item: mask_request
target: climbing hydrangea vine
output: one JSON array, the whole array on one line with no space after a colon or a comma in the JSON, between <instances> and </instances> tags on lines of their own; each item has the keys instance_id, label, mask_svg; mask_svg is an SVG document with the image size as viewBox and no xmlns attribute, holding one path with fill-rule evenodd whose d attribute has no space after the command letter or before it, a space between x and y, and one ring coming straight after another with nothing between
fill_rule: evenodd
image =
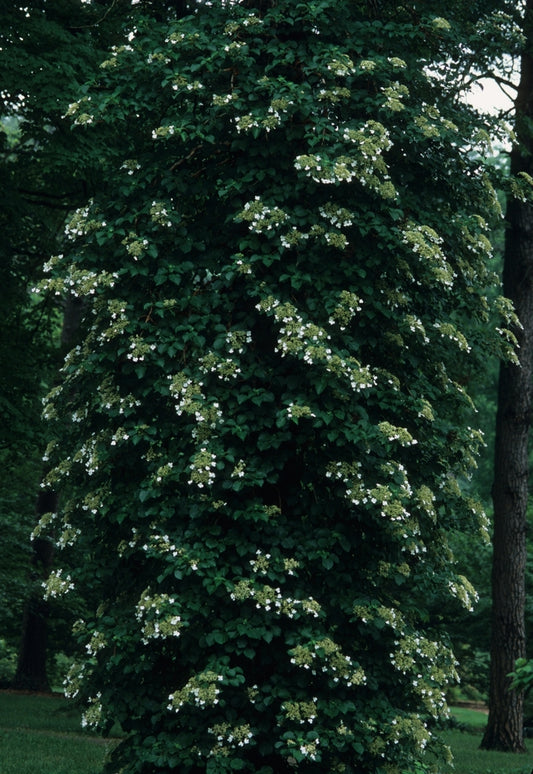
<instances>
[{"instance_id":1,"label":"climbing hydrangea vine","mask_svg":"<svg viewBox=\"0 0 533 774\"><path fill-rule=\"evenodd\" d=\"M86 697L85 723L107 730L118 720L126 735L109 760L107 771L127 774L247 772L257 774L411 771L440 745L432 729L446 711L444 693L456 666L438 624L438 610L443 603L471 605L474 589L455 572L446 537L448 531L483 527L483 514L463 486L481 438L470 428L472 405L464 385L489 354L511 352L506 305L491 303L487 225L495 218L495 198L468 148L472 134L468 111L445 102L426 64L446 61L459 33L453 19L436 18L429 3L397 6L376 19L372 3L335 0L193 3L182 17L149 16L143 5L84 97L64 111L83 144L98 147L107 185L69 219L65 252L49 260L41 291L85 298L82 340L65 358L61 382L49 396L44 413L57 428L46 485L61 491L61 511L45 525L65 553L75 544L87 559L69 575L53 574L46 593L89 587L102 604L75 628L88 660L70 673L70 694Z\"/></svg>"}]
</instances>

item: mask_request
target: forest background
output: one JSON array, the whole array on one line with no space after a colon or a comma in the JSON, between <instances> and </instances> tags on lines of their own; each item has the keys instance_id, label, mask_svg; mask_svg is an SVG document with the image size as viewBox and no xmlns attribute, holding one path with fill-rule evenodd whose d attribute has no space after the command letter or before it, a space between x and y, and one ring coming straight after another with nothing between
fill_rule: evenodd
<instances>
[{"instance_id":1,"label":"forest background","mask_svg":"<svg viewBox=\"0 0 533 774\"><path fill-rule=\"evenodd\" d=\"M2 46L2 197L0 214L3 237L0 247L0 292L5 321L0 332L0 409L3 420L0 432L0 458L3 474L0 484L0 523L6 548L1 566L0 642L2 650L0 678L5 683L42 690L59 685L81 648L71 634L72 625L94 604L96 589L79 587L67 597L42 599L42 581L48 576L54 560L49 541L37 534L32 543L28 540L39 516L56 510L46 493L37 497L46 464L49 428L41 419L42 399L56 384L63 357L76 339L81 303L51 292L44 297L34 291L51 256L65 251L77 224L72 220L104 186L110 160L119 150L112 148L106 159L106 132L98 137L99 146L90 135L72 131L67 113L84 99L86 84L96 81L108 56L146 16L156 27L186 9L186 3L99 3L43 2L0 11ZM481 597L473 612L442 614L459 663L460 687L450 689L449 698L485 700L489 686L491 546L476 535L454 529L450 539L458 574L467 576ZM459 94L470 80L479 77L494 65L504 67L505 57L517 55L523 46L522 19L513 17L505 3L484 6L485 22L468 20L461 2L454 6L456 29L475 30L463 72L442 86ZM471 373L469 391L479 411L478 420L487 443L480 453L477 470L464 488L480 498L490 515L499 359L495 354L479 381ZM496 148L506 135L496 118L478 118L479 151L485 155L502 200L512 194L504 152L488 153L488 134L495 136ZM490 270L501 272L504 235L503 224L490 235L496 250ZM387 4L361 4L361 13L375 25L387 12ZM533 624L531 593L533 567L528 562L526 624L529 633ZM76 111L77 127L92 123L90 112ZM74 546L69 558L72 568L84 561ZM21 630L28 639L26 654L21 646ZM136 246L130 241L130 256Z\"/></svg>"}]
</instances>

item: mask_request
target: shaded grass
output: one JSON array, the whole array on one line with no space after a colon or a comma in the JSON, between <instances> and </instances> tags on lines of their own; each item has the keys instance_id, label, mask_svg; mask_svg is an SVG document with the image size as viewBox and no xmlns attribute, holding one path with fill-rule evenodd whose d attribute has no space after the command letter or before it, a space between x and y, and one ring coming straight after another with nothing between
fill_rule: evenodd
<instances>
[{"instance_id":1,"label":"shaded grass","mask_svg":"<svg viewBox=\"0 0 533 774\"><path fill-rule=\"evenodd\" d=\"M472 732L456 730L442 732L442 738L452 749L454 756L454 765L453 774L530 774L533 768L533 744L529 744L529 751L524 754L514 754L501 752L480 750L481 734Z\"/></svg>"},{"instance_id":2,"label":"shaded grass","mask_svg":"<svg viewBox=\"0 0 533 774\"><path fill-rule=\"evenodd\" d=\"M516 754L493 751L480 750L479 747L487 721L487 715L477 710L461 707L453 707L452 712L453 718L460 724L460 728L444 731L441 735L443 739L450 747L454 755L454 765L453 774L531 774L533 767L533 740L526 740L527 752L523 754Z\"/></svg>"},{"instance_id":3,"label":"shaded grass","mask_svg":"<svg viewBox=\"0 0 533 774\"><path fill-rule=\"evenodd\" d=\"M82 730L80 723L80 712L61 696L55 696L0 692L0 774L100 774L106 754L116 743L112 740L104 740Z\"/></svg>"},{"instance_id":4,"label":"shaded grass","mask_svg":"<svg viewBox=\"0 0 533 774\"><path fill-rule=\"evenodd\" d=\"M453 707L451 711L454 720L463 727L469 730L474 730L481 732L484 730L487 722L487 714L481 711L464 707Z\"/></svg>"}]
</instances>

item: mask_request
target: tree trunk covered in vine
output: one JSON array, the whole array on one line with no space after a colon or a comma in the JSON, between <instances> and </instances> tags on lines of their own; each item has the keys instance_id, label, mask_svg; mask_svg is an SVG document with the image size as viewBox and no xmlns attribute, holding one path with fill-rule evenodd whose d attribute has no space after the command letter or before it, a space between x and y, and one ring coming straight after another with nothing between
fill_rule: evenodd
<instances>
[{"instance_id":1,"label":"tree trunk covered in vine","mask_svg":"<svg viewBox=\"0 0 533 774\"><path fill-rule=\"evenodd\" d=\"M519 197L509 197L506 215L507 225L503 273L504 295L512 300L522 327L514 330L519 344L518 354L520 365L502 363L500 368L495 451L495 466L493 490L494 518L492 588L493 607L492 616L491 670L488 725L482 743L482 748L524 752L523 731L523 694L510 689L509 673L514 670L516 659L525 657L526 643L524 622L527 513L529 467L528 445L531 416L531 389L533 334L533 206ZM531 174L533 170L531 121L533 117L533 0L528 0L524 26L528 44L521 60L521 77L516 100L516 128L517 140L511 154L511 178L521 180L521 173Z\"/></svg>"},{"instance_id":2,"label":"tree trunk covered in vine","mask_svg":"<svg viewBox=\"0 0 533 774\"><path fill-rule=\"evenodd\" d=\"M49 539L38 537L33 542L32 567L32 579L36 584L25 605L23 615L21 640L15 677L12 684L14 688L36 691L46 691L50 688L47 672L47 653L49 606L47 601L43 598L43 590L40 582L47 579L52 568L54 545ZM80 326L84 303L82 299L71 295L65 301L61 337L61 350L66 353L74 343ZM57 511L58 496L56 492L41 491L37 496L36 510L37 520L47 513Z\"/></svg>"},{"instance_id":3,"label":"tree trunk covered in vine","mask_svg":"<svg viewBox=\"0 0 533 774\"><path fill-rule=\"evenodd\" d=\"M32 568L32 577L35 587L25 605L22 624L22 636L18 657L17 668L13 683L14 688L33 691L48 691L50 687L47 672L48 603L43 597L43 590L40 583L48 577L51 569L54 548L52 542L45 538L36 538L33 543ZM57 506L57 498L54 493L40 492L37 499L36 510L37 517L42 517L45 513L55 511Z\"/></svg>"}]
</instances>

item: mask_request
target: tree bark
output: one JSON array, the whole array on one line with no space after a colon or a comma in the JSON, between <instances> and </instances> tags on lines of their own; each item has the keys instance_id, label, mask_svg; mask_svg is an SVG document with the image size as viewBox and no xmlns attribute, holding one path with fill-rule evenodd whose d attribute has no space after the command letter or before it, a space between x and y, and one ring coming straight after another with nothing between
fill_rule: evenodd
<instances>
[{"instance_id":1,"label":"tree bark","mask_svg":"<svg viewBox=\"0 0 533 774\"><path fill-rule=\"evenodd\" d=\"M494 509L492 600L491 667L488 724L480 747L515 752L524 752L523 729L523 694L511 689L508 674L514 670L516 659L526 657L525 615L525 583L528 485L529 472L528 445L531 416L531 387L533 344L533 206L514 197L508 203L506 215L507 223L504 258L503 283L504 295L513 301L522 328L514 330L519 343L518 355L520 366L502 362L500 368L496 428L494 482L492 493ZM515 105L517 142L511 153L511 176L516 177L521 171L531 174L533 141L530 122L533 117L533 60L531 56L533 0L528 0L524 26L528 45L521 61L521 77Z\"/></svg>"},{"instance_id":2,"label":"tree bark","mask_svg":"<svg viewBox=\"0 0 533 774\"><path fill-rule=\"evenodd\" d=\"M36 691L49 691L50 687L47 674L47 636L48 604L43 598L42 588L39 583L26 603L23 614L21 643L18 656L17 669L12 685L16 689ZM45 581L51 570L53 551L53 545L49 540L38 538L33 543L32 569L32 582ZM54 493L41 492L37 499L36 514L38 518L45 513L56 511L57 503L57 498Z\"/></svg>"}]
</instances>

